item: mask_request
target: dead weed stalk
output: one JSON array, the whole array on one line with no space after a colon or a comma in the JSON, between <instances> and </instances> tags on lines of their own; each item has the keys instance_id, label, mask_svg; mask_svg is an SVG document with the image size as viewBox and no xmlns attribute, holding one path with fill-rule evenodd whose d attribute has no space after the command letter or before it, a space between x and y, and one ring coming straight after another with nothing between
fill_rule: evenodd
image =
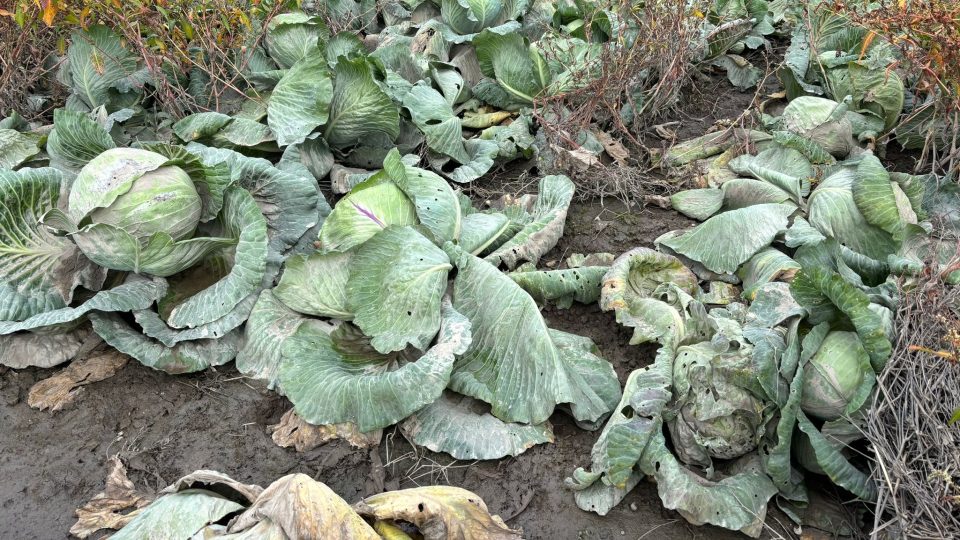
<instances>
[{"instance_id":1,"label":"dead weed stalk","mask_svg":"<svg viewBox=\"0 0 960 540\"><path fill-rule=\"evenodd\" d=\"M872 414L868 418L867 434L875 455L873 474L879 490L873 533L874 538L953 538L960 529L960 425L950 420L960 405L960 364L956 361L960 348L960 288L946 286L935 272L929 272L914 288L903 292L894 323L897 333L893 353L877 381L877 395Z\"/></svg>"}]
</instances>

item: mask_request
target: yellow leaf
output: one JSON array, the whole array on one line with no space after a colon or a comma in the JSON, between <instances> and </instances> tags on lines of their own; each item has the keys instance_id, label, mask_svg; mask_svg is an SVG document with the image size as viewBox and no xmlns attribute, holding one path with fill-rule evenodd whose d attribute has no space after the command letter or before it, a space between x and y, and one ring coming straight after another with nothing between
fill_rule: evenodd
<instances>
[{"instance_id":1,"label":"yellow leaf","mask_svg":"<svg viewBox=\"0 0 960 540\"><path fill-rule=\"evenodd\" d=\"M4 16L12 18L14 17L14 13L2 8L0 8L0 16Z\"/></svg>"},{"instance_id":2,"label":"yellow leaf","mask_svg":"<svg viewBox=\"0 0 960 540\"><path fill-rule=\"evenodd\" d=\"M42 18L45 24L49 27L53 26L53 22L58 10L54 0L44 0L43 13Z\"/></svg>"}]
</instances>

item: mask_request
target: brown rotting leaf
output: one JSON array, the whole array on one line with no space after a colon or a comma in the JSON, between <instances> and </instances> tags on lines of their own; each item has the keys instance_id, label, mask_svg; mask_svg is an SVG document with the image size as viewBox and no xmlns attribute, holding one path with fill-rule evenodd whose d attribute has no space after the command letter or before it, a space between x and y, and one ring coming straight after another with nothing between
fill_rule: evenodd
<instances>
[{"instance_id":1,"label":"brown rotting leaf","mask_svg":"<svg viewBox=\"0 0 960 540\"><path fill-rule=\"evenodd\" d=\"M69 366L58 373L33 385L28 393L28 403L30 407L42 410L58 411L71 404L74 400L83 390L83 386L106 379L114 375L127 364L129 357L114 350L109 350L89 358L72 362Z\"/></svg>"}]
</instances>

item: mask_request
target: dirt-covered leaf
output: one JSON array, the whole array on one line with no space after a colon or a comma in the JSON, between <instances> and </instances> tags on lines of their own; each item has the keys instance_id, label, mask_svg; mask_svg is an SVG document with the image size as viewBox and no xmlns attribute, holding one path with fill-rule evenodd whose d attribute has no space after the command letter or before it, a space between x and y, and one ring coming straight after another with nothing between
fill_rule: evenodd
<instances>
[{"instance_id":1,"label":"dirt-covered leaf","mask_svg":"<svg viewBox=\"0 0 960 540\"><path fill-rule=\"evenodd\" d=\"M314 425L305 421L292 409L283 414L278 424L269 426L272 439L279 447L294 447L297 452L306 452L323 445L332 440L343 439L355 448L364 448L379 445L382 435L382 430L376 430L365 433L360 432L355 424L347 423L320 425Z\"/></svg>"},{"instance_id":2,"label":"dirt-covered leaf","mask_svg":"<svg viewBox=\"0 0 960 540\"><path fill-rule=\"evenodd\" d=\"M71 363L67 368L56 374L33 385L28 393L28 403L30 407L42 410L59 411L71 403L83 391L83 386L109 378L115 374L127 364L129 357L115 351L108 351Z\"/></svg>"},{"instance_id":3,"label":"dirt-covered leaf","mask_svg":"<svg viewBox=\"0 0 960 540\"><path fill-rule=\"evenodd\" d=\"M397 520L414 524L426 540L516 540L522 537L520 532L508 528L498 516L490 514L483 500L472 492L452 486L427 486L378 494L363 500L353 506L360 515L379 520Z\"/></svg>"},{"instance_id":4,"label":"dirt-covered leaf","mask_svg":"<svg viewBox=\"0 0 960 540\"><path fill-rule=\"evenodd\" d=\"M108 459L109 470L104 490L97 494L88 502L75 511L78 521L70 529L69 533L84 540L103 529L119 529L131 521L138 514L136 510L149 504L154 497L138 491L133 483L128 479L126 468L116 454Z\"/></svg>"},{"instance_id":5,"label":"dirt-covered leaf","mask_svg":"<svg viewBox=\"0 0 960 540\"><path fill-rule=\"evenodd\" d=\"M54 334L22 332L0 336L0 364L15 369L30 367L50 368L74 358L82 348L85 340L91 333L88 327L83 327L70 331L64 331Z\"/></svg>"},{"instance_id":6,"label":"dirt-covered leaf","mask_svg":"<svg viewBox=\"0 0 960 540\"><path fill-rule=\"evenodd\" d=\"M554 442L552 427L549 422L533 425L504 422L489 413L489 406L475 399L446 391L442 397L414 414L401 425L404 434L416 444L437 452L445 452L459 460L486 460L499 459L506 456L515 456L538 444Z\"/></svg>"}]
</instances>

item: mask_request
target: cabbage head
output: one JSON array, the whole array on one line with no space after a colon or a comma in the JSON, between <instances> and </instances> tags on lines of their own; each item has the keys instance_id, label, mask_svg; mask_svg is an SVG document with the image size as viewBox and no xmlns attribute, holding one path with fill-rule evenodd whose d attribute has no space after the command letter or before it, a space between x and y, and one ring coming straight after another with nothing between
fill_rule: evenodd
<instances>
[{"instance_id":1,"label":"cabbage head","mask_svg":"<svg viewBox=\"0 0 960 540\"><path fill-rule=\"evenodd\" d=\"M872 388L873 372L868 355L856 333L847 331L832 331L826 337L820 347L810 360L803 374L803 392L801 400L801 408L807 413L826 420L834 420L859 408L866 396L859 395Z\"/></svg>"},{"instance_id":2,"label":"cabbage head","mask_svg":"<svg viewBox=\"0 0 960 540\"><path fill-rule=\"evenodd\" d=\"M673 365L675 404L675 416L667 422L679 458L686 463L710 467L712 458L731 459L742 456L756 449L763 436L769 408L765 402L744 386L736 374L750 371L752 362L751 347L747 345L739 349L721 350L716 344L708 341L679 347Z\"/></svg>"},{"instance_id":3,"label":"cabbage head","mask_svg":"<svg viewBox=\"0 0 960 540\"><path fill-rule=\"evenodd\" d=\"M195 159L191 161L140 148L113 148L100 153L80 170L70 189L68 201L68 216L76 225L72 235L77 245L90 260L108 269L137 272L162 277L170 276L192 266L214 251L234 245L235 239L194 237L205 213L210 213L211 199L200 194L210 194L207 176L208 169L197 166Z\"/></svg>"},{"instance_id":4,"label":"cabbage head","mask_svg":"<svg viewBox=\"0 0 960 540\"><path fill-rule=\"evenodd\" d=\"M91 223L106 223L123 229L140 239L149 239L154 233L167 232L175 241L191 237L199 222L201 211L201 200L188 174L179 166L165 166L144 174L132 182L130 190L118 197L109 207L95 209L90 215Z\"/></svg>"}]
</instances>

